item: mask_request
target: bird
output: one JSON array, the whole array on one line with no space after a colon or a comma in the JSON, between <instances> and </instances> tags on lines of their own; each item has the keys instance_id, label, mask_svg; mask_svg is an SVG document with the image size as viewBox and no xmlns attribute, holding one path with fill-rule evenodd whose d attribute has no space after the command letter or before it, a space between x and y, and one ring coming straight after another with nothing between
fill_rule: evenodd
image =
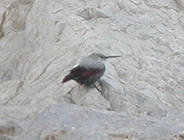
<instances>
[{"instance_id":1,"label":"bird","mask_svg":"<svg viewBox=\"0 0 184 140\"><path fill-rule=\"evenodd\" d=\"M97 53L93 53L88 56L82 59L82 60L79 64L79 65L71 69L69 74L63 78L62 83L64 83L70 80L74 80L80 84L89 87L93 85L95 86L94 83L98 81L102 76L104 73L106 69L106 68L102 60L105 60L109 58L120 57L121 57L120 55L108 56L102 55L104 54Z\"/></svg>"}]
</instances>

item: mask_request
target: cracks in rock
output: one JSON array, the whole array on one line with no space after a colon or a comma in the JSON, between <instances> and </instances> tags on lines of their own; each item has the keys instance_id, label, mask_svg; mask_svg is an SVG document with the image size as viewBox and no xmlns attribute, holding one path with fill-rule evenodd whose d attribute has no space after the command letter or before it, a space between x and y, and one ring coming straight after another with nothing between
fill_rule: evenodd
<instances>
[{"instance_id":1,"label":"cracks in rock","mask_svg":"<svg viewBox=\"0 0 184 140\"><path fill-rule=\"evenodd\" d=\"M24 83L23 81L20 81L19 85L16 90L16 94L20 89L20 87L21 89Z\"/></svg>"},{"instance_id":2,"label":"cracks in rock","mask_svg":"<svg viewBox=\"0 0 184 140\"><path fill-rule=\"evenodd\" d=\"M3 36L4 36L3 25L5 21L5 17L6 13L5 11L2 16L2 20L0 24L0 41Z\"/></svg>"},{"instance_id":3,"label":"cracks in rock","mask_svg":"<svg viewBox=\"0 0 184 140\"><path fill-rule=\"evenodd\" d=\"M184 8L183 4L182 4L181 0L174 0L174 2L175 2L177 7L181 10L183 10Z\"/></svg>"},{"instance_id":4,"label":"cracks in rock","mask_svg":"<svg viewBox=\"0 0 184 140\"><path fill-rule=\"evenodd\" d=\"M109 16L107 15L98 8L90 7L85 8L81 13L80 16L86 20L89 20L95 18L95 19L102 18L109 18Z\"/></svg>"},{"instance_id":5,"label":"cracks in rock","mask_svg":"<svg viewBox=\"0 0 184 140\"><path fill-rule=\"evenodd\" d=\"M29 1L25 1L27 2L21 1L16 1L12 3L11 4L7 9L6 7L7 11L7 15L6 19L7 17L9 22L10 23L8 28L12 28L12 26L15 32L16 32L24 30L26 25L25 26L26 22L27 16L31 10L32 7L35 1L36 0ZM21 7L28 7L26 8L22 9L24 8ZM25 6L22 6L23 5Z\"/></svg>"},{"instance_id":6,"label":"cracks in rock","mask_svg":"<svg viewBox=\"0 0 184 140\"><path fill-rule=\"evenodd\" d=\"M32 9L33 6L35 2L35 0L31 0L27 3L24 4L30 4L30 6L28 11L26 15L25 16L25 23L26 25L26 21L27 17Z\"/></svg>"},{"instance_id":7,"label":"cracks in rock","mask_svg":"<svg viewBox=\"0 0 184 140\"><path fill-rule=\"evenodd\" d=\"M137 2L139 1L135 2L132 0L130 0L129 3L124 2L123 1L121 5L121 1L119 2L120 1L116 1L116 3L118 7L120 10L124 10L128 15L133 16L138 13L139 14L146 14L144 12L142 13L139 11L143 8L141 6L143 5L142 2ZM136 11L135 9L136 7Z\"/></svg>"},{"instance_id":8,"label":"cracks in rock","mask_svg":"<svg viewBox=\"0 0 184 140\"><path fill-rule=\"evenodd\" d=\"M118 75L119 78L121 78L121 76L118 71L115 65L113 64L111 64L115 70Z\"/></svg>"},{"instance_id":9,"label":"cracks in rock","mask_svg":"<svg viewBox=\"0 0 184 140\"><path fill-rule=\"evenodd\" d=\"M21 77L23 78L21 79L26 80L27 77L31 71L31 66L32 66L38 63L39 59L43 56L42 55L41 53L38 57L33 60L31 61L33 62L26 62L30 64L29 65L27 69L27 71L26 69L24 73L26 74ZM59 59L59 57L56 57L54 58L49 62L38 76L34 76L37 78L33 78L35 79L30 83L32 83L36 81L41 78L42 75L46 72L49 67L55 60ZM38 66L40 64L39 62ZM25 67L22 68L24 69ZM22 70L22 72L23 71L25 70Z\"/></svg>"},{"instance_id":10,"label":"cracks in rock","mask_svg":"<svg viewBox=\"0 0 184 140\"><path fill-rule=\"evenodd\" d=\"M119 9L122 10L122 7L121 7L119 2L117 0L116 3Z\"/></svg>"},{"instance_id":11,"label":"cracks in rock","mask_svg":"<svg viewBox=\"0 0 184 140\"><path fill-rule=\"evenodd\" d=\"M37 78L35 78L32 82L32 83L38 80L39 79L40 79L41 76L45 73L48 68L52 63L54 61L52 61L48 63L42 72L43 73L40 73L37 77Z\"/></svg>"},{"instance_id":12,"label":"cracks in rock","mask_svg":"<svg viewBox=\"0 0 184 140\"><path fill-rule=\"evenodd\" d=\"M75 26L77 25L75 25L69 21L67 21L67 25L75 32L74 35L74 36L78 36L79 35L84 36L88 31L88 29L84 26L86 25L82 25L84 24L81 22L80 23L82 24L81 28L79 28L75 29ZM80 21L76 21L74 22L79 22ZM79 23L77 23L77 24L78 24Z\"/></svg>"},{"instance_id":13,"label":"cracks in rock","mask_svg":"<svg viewBox=\"0 0 184 140\"><path fill-rule=\"evenodd\" d=\"M179 100L183 105L184 103L184 102L181 98L181 97L176 96L178 95L174 95L177 100Z\"/></svg>"},{"instance_id":14,"label":"cracks in rock","mask_svg":"<svg viewBox=\"0 0 184 140\"><path fill-rule=\"evenodd\" d=\"M137 2L137 3L132 0L129 1L135 5L141 5L143 3L141 2Z\"/></svg>"},{"instance_id":15,"label":"cracks in rock","mask_svg":"<svg viewBox=\"0 0 184 140\"><path fill-rule=\"evenodd\" d=\"M65 95L69 95L71 97L65 97L67 98L71 101L65 101L73 104L76 104L72 97L72 94L71 93L74 87L72 87L68 93Z\"/></svg>"},{"instance_id":16,"label":"cracks in rock","mask_svg":"<svg viewBox=\"0 0 184 140\"><path fill-rule=\"evenodd\" d=\"M132 59L137 63L137 67L136 65L135 67L140 70L142 69L142 61L139 56L136 55L133 50L131 46L129 44L129 47L131 51L132 55Z\"/></svg>"},{"instance_id":17,"label":"cracks in rock","mask_svg":"<svg viewBox=\"0 0 184 140\"><path fill-rule=\"evenodd\" d=\"M149 4L151 3L147 0L144 0L144 3L149 7L157 9L162 9L163 8L169 10L175 10L173 11L178 12L177 10L171 7L167 6L159 6L155 4ZM178 0L173 0L176 1L180 1Z\"/></svg>"},{"instance_id":18,"label":"cracks in rock","mask_svg":"<svg viewBox=\"0 0 184 140\"><path fill-rule=\"evenodd\" d=\"M22 87L24 83L23 81L20 81L13 96L11 97L9 97L11 98L2 105L6 105L15 98L18 94L18 92Z\"/></svg>"},{"instance_id":19,"label":"cracks in rock","mask_svg":"<svg viewBox=\"0 0 184 140\"><path fill-rule=\"evenodd\" d=\"M162 102L164 104L169 107L171 107L168 103L160 98L157 94L157 93L154 92L155 95L158 101Z\"/></svg>"},{"instance_id":20,"label":"cracks in rock","mask_svg":"<svg viewBox=\"0 0 184 140\"><path fill-rule=\"evenodd\" d=\"M123 134L125 133L121 133L119 134L107 134L110 136L116 138L125 139L129 140L127 139L132 139L133 135L127 134L129 133L125 134L127 133Z\"/></svg>"}]
</instances>

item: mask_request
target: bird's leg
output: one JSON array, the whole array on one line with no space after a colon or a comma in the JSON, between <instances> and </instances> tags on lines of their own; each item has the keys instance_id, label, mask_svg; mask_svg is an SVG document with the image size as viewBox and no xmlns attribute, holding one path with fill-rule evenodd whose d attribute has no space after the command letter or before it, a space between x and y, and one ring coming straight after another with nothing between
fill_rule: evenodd
<instances>
[{"instance_id":1,"label":"bird's leg","mask_svg":"<svg viewBox=\"0 0 184 140\"><path fill-rule=\"evenodd\" d=\"M104 93L100 90L99 89L94 83L93 86L102 94Z\"/></svg>"},{"instance_id":2,"label":"bird's leg","mask_svg":"<svg viewBox=\"0 0 184 140\"><path fill-rule=\"evenodd\" d=\"M101 88L101 92L104 96L105 92L105 87L104 83L105 81L100 79L99 81L98 79L98 82Z\"/></svg>"}]
</instances>

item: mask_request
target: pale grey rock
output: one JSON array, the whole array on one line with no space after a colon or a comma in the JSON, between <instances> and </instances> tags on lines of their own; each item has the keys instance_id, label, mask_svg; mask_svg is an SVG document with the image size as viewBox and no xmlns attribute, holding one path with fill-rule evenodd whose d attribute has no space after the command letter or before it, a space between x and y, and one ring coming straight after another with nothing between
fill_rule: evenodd
<instances>
[{"instance_id":1,"label":"pale grey rock","mask_svg":"<svg viewBox=\"0 0 184 140\"><path fill-rule=\"evenodd\" d=\"M88 7L84 9L80 15L82 17L86 20L88 20L94 18L109 18L109 16L108 16L104 13L98 9L94 8L90 8Z\"/></svg>"},{"instance_id":2,"label":"pale grey rock","mask_svg":"<svg viewBox=\"0 0 184 140\"><path fill-rule=\"evenodd\" d=\"M127 139L131 140L154 139L180 140L183 139L184 129L183 111L184 103L184 56L183 11L184 3L180 0L153 1L143 0L139 1L135 0L100 1L96 0L92 1L79 1L73 0L69 1L53 0L9 0L0 2L0 139L9 140L46 140L50 139L55 140L75 140L79 139L86 140L93 140L97 139L112 140ZM106 67L106 71L100 82L95 84L103 91L103 95L94 88L87 88L72 81L62 84L61 81L71 68L75 66L84 57L94 52L102 53L106 55L119 54L124 56L122 58L112 59L105 62Z\"/></svg>"}]
</instances>

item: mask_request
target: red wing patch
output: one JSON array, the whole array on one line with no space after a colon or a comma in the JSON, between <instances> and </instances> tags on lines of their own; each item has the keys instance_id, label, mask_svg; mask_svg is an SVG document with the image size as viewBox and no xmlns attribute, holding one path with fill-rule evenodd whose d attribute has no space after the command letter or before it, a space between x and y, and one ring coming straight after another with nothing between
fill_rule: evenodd
<instances>
[{"instance_id":1,"label":"red wing patch","mask_svg":"<svg viewBox=\"0 0 184 140\"><path fill-rule=\"evenodd\" d=\"M88 69L80 75L83 77L89 77L94 75L98 73L100 73L101 70L93 71L90 69Z\"/></svg>"}]
</instances>

